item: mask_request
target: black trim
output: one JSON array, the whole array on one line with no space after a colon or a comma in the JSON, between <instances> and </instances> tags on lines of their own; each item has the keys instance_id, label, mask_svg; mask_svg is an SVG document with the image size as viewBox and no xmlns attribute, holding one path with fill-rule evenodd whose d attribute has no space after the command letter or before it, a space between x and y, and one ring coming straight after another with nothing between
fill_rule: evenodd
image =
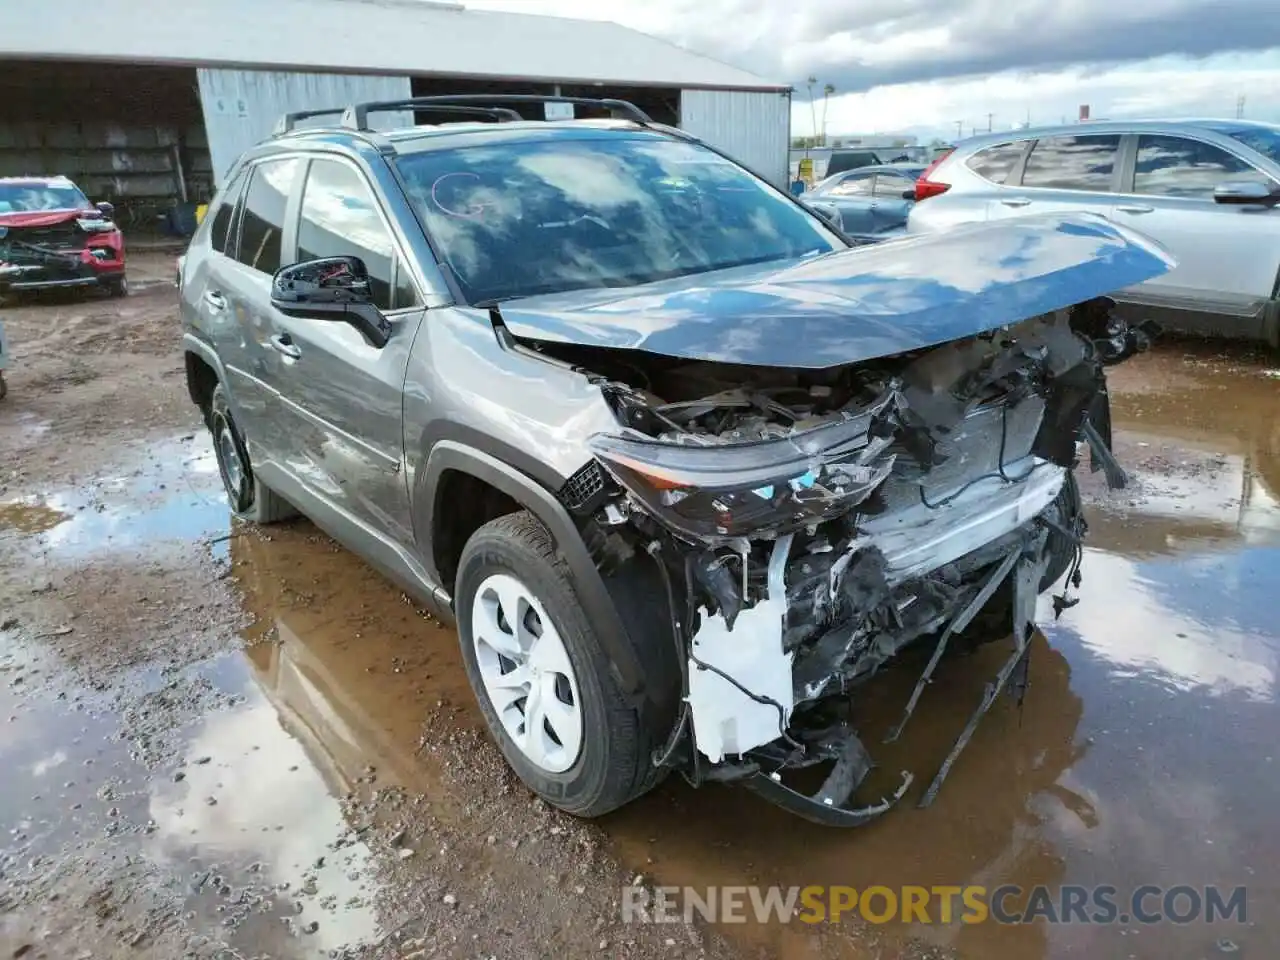
<instances>
[{"instance_id":1,"label":"black trim","mask_svg":"<svg viewBox=\"0 0 1280 960\"><path fill-rule=\"evenodd\" d=\"M440 581L430 547L435 522L435 494L445 473L454 470L476 477L507 495L534 514L547 528L573 573L576 592L610 663L615 679L623 692L637 698L645 693L644 673L628 641L626 631L605 583L572 519L564 507L546 487L511 465L485 452L451 440L441 440L433 445L417 480L414 501L415 530L420 554L433 580Z\"/></svg>"}]
</instances>

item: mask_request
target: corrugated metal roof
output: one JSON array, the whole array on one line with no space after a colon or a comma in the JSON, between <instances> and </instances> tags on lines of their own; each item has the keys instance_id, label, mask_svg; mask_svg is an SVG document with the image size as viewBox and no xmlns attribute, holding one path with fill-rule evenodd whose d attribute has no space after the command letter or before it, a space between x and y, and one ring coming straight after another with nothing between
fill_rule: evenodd
<instances>
[{"instance_id":1,"label":"corrugated metal roof","mask_svg":"<svg viewBox=\"0 0 1280 960\"><path fill-rule=\"evenodd\" d=\"M72 59L373 73L515 78L584 83L666 85L689 88L786 89L786 85L773 82L615 23L464 9L454 5L414 0L118 0L107 3L86 3L81 0L42 0L41 4L0 2L0 58Z\"/></svg>"}]
</instances>

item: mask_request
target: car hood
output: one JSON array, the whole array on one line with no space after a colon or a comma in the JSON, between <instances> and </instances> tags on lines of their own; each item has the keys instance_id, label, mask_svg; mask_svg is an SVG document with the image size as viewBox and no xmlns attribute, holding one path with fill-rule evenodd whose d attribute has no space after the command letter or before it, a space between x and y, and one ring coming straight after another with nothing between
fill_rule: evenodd
<instances>
[{"instance_id":1,"label":"car hood","mask_svg":"<svg viewBox=\"0 0 1280 960\"><path fill-rule=\"evenodd\" d=\"M52 210L42 211L0 213L0 226L9 227L45 227L82 219L96 219L101 217L99 211L75 210Z\"/></svg>"},{"instance_id":2,"label":"car hood","mask_svg":"<svg viewBox=\"0 0 1280 960\"><path fill-rule=\"evenodd\" d=\"M962 226L947 233L911 236L804 260L736 268L629 288L565 292L510 301L500 304L501 319L512 335L529 340L644 351L687 359L764 366L822 368L897 354L981 333L1116 291L1167 272L1175 262L1152 240L1094 215L1047 215Z\"/></svg>"}]
</instances>

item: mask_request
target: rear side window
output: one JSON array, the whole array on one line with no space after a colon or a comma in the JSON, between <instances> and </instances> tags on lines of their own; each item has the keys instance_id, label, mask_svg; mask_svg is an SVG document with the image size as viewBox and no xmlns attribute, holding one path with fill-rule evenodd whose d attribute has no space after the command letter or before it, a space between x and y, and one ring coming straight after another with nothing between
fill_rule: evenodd
<instances>
[{"instance_id":1,"label":"rear side window","mask_svg":"<svg viewBox=\"0 0 1280 960\"><path fill-rule=\"evenodd\" d=\"M401 271L402 282L397 284L396 255L392 238L378 211L378 202L367 182L355 169L338 161L319 159L312 161L303 195L298 238L298 256L303 260L339 255L358 256L365 262L375 303L382 309L387 310L416 305L417 299L411 280Z\"/></svg>"},{"instance_id":2,"label":"rear side window","mask_svg":"<svg viewBox=\"0 0 1280 960\"><path fill-rule=\"evenodd\" d=\"M1215 187L1229 180L1261 180L1266 179L1249 164L1217 146L1182 137L1143 135L1138 138L1134 183L1134 191L1140 194L1194 198L1212 198Z\"/></svg>"},{"instance_id":3,"label":"rear side window","mask_svg":"<svg viewBox=\"0 0 1280 960\"><path fill-rule=\"evenodd\" d=\"M870 176L848 176L838 183L831 186L827 193L833 196L867 196L872 194L874 177Z\"/></svg>"},{"instance_id":4,"label":"rear side window","mask_svg":"<svg viewBox=\"0 0 1280 960\"><path fill-rule=\"evenodd\" d=\"M227 242L237 201L243 185L243 174L239 174L219 195L219 203L215 211L211 227L210 242L213 249L220 253L227 253Z\"/></svg>"},{"instance_id":5,"label":"rear side window","mask_svg":"<svg viewBox=\"0 0 1280 960\"><path fill-rule=\"evenodd\" d=\"M243 204L243 213L241 217L240 238L236 259L252 268L271 275L281 267L282 237L286 209L294 181L301 167L301 161L295 158L267 161L259 164L253 169Z\"/></svg>"},{"instance_id":6,"label":"rear side window","mask_svg":"<svg viewBox=\"0 0 1280 960\"><path fill-rule=\"evenodd\" d=\"M1119 135L1087 135L1046 138L1037 141L1028 157L1022 181L1023 186L1098 192L1110 192L1120 139Z\"/></svg>"},{"instance_id":7,"label":"rear side window","mask_svg":"<svg viewBox=\"0 0 1280 960\"><path fill-rule=\"evenodd\" d=\"M988 181L998 184L1004 184L1017 165L1023 153L1025 146L1025 142L1010 142L987 147L973 154L966 162L967 167Z\"/></svg>"}]
</instances>

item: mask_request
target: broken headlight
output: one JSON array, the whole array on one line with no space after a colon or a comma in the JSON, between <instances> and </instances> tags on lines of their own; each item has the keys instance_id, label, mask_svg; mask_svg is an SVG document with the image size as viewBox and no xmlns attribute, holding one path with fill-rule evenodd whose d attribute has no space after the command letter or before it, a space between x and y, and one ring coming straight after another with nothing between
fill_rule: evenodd
<instances>
[{"instance_id":1,"label":"broken headlight","mask_svg":"<svg viewBox=\"0 0 1280 960\"><path fill-rule=\"evenodd\" d=\"M719 541L768 532L781 533L840 516L869 496L891 471L894 456L886 452L893 439L892 430L882 429L881 417L894 401L887 396L862 413L776 439L731 443L699 437L688 443L669 442L630 432L624 435L598 434L588 441L593 454L644 509L677 533L704 540Z\"/></svg>"}]
</instances>

